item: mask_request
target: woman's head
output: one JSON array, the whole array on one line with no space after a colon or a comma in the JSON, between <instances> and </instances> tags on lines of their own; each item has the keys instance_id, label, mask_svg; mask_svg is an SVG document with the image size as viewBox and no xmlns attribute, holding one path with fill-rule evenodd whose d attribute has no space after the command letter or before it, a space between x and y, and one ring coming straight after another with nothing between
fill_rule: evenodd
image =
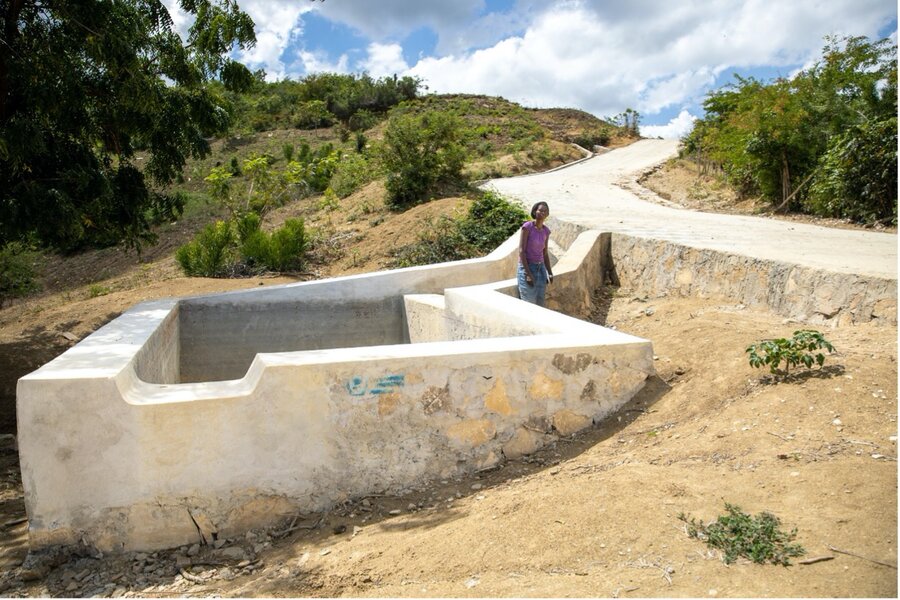
<instances>
[{"instance_id":1,"label":"woman's head","mask_svg":"<svg viewBox=\"0 0 900 600\"><path fill-rule=\"evenodd\" d=\"M537 215L538 209L542 207L544 208L543 215L546 218L549 214L549 205L545 202L541 201L534 204L531 210L531 217L536 219Z\"/></svg>"}]
</instances>

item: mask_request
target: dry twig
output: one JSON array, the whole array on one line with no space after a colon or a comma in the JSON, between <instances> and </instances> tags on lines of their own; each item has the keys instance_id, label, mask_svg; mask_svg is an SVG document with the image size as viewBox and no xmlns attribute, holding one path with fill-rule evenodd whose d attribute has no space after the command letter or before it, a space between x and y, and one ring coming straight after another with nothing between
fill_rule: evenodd
<instances>
[{"instance_id":1,"label":"dry twig","mask_svg":"<svg viewBox=\"0 0 900 600\"><path fill-rule=\"evenodd\" d=\"M896 570L897 566L884 562L873 559L868 558L858 554L848 551L839 549L833 546L829 545L829 549L835 552L852 556L871 562L877 564L891 568Z\"/></svg>"}]
</instances>

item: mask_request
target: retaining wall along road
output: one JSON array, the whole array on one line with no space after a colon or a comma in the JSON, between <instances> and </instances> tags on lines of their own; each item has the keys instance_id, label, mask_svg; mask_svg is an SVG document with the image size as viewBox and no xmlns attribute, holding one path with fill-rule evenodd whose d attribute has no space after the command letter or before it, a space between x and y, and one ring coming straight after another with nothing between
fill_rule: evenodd
<instances>
[{"instance_id":1,"label":"retaining wall along road","mask_svg":"<svg viewBox=\"0 0 900 600\"><path fill-rule=\"evenodd\" d=\"M617 233L602 233L597 266L606 273L605 278L635 293L653 297L668 296L717 298L767 310L805 324L832 328L847 325L869 322L889 326L897 326L897 280L875 276L833 271L785 262L758 259L743 255L681 245L666 241ZM549 225L554 230L554 238L564 245L572 244L586 229L582 226L551 219Z\"/></svg>"}]
</instances>

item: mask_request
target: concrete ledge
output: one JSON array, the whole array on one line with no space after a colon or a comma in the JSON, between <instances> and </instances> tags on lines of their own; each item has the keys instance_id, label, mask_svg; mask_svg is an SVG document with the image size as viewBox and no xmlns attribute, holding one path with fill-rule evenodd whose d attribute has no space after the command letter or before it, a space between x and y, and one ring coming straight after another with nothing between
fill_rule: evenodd
<instances>
[{"instance_id":1,"label":"concrete ledge","mask_svg":"<svg viewBox=\"0 0 900 600\"><path fill-rule=\"evenodd\" d=\"M325 509L345 499L373 493L398 493L432 480L466 473L533 451L560 435L569 435L602 419L629 400L654 372L651 343L515 299L516 234L487 258L240 292L142 304L125 313L47 365L19 380L17 393L20 454L32 546L84 543L106 551L160 548L233 536L249 528L276 524L284 515ZM562 250L548 303L576 315L585 310L585 286L598 286L604 246L598 232L584 232Z\"/></svg>"}]
</instances>

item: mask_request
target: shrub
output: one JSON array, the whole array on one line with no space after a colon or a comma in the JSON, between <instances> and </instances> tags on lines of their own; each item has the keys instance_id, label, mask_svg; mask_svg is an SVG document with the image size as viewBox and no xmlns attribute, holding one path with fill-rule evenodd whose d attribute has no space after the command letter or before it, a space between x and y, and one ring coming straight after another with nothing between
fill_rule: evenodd
<instances>
[{"instance_id":1,"label":"shrub","mask_svg":"<svg viewBox=\"0 0 900 600\"><path fill-rule=\"evenodd\" d=\"M267 265L271 270L280 271L287 271L299 269L303 266L306 252L309 244L303 219L288 219L281 228L272 233L270 240L270 257Z\"/></svg>"},{"instance_id":2,"label":"shrub","mask_svg":"<svg viewBox=\"0 0 900 600\"><path fill-rule=\"evenodd\" d=\"M834 347L820 332L813 330L799 330L794 332L792 339L780 338L762 341L746 348L745 352L749 354L748 359L751 367L758 368L764 365L768 365L772 374L777 375L787 375L791 367L801 365L811 369L814 363L821 367L825 361L825 354L821 352L812 353L817 350L827 349L830 353L834 353ZM784 370L780 369L781 362L785 363Z\"/></svg>"},{"instance_id":3,"label":"shrub","mask_svg":"<svg viewBox=\"0 0 900 600\"><path fill-rule=\"evenodd\" d=\"M762 512L754 517L742 512L739 507L726 502L725 507L728 514L719 516L716 521L708 525L698 522L682 513L677 518L687 524L687 532L690 537L705 541L707 545L723 552L723 561L728 565L742 556L760 564L768 562L789 566L789 558L803 555L805 551L801 545L791 543L796 536L796 528L788 533L780 530L780 520L769 512Z\"/></svg>"},{"instance_id":4,"label":"shrub","mask_svg":"<svg viewBox=\"0 0 900 600\"><path fill-rule=\"evenodd\" d=\"M225 275L232 256L232 246L234 242L234 234L230 223L221 221L208 225L198 234L194 240L178 248L175 258L187 276L220 277Z\"/></svg>"},{"instance_id":5,"label":"shrub","mask_svg":"<svg viewBox=\"0 0 900 600\"><path fill-rule=\"evenodd\" d=\"M588 150L592 150L594 146L605 146L609 144L611 138L610 133L611 129L596 129L583 131L574 137L573 142L578 145Z\"/></svg>"},{"instance_id":6,"label":"shrub","mask_svg":"<svg viewBox=\"0 0 900 600\"><path fill-rule=\"evenodd\" d=\"M24 296L37 291L40 287L37 281L41 255L24 244L17 242L11 242L0 248L0 307L7 299Z\"/></svg>"},{"instance_id":7,"label":"shrub","mask_svg":"<svg viewBox=\"0 0 900 600\"><path fill-rule=\"evenodd\" d=\"M461 140L461 123L456 116L440 112L427 112L421 115L399 114L391 118L386 129L382 151L382 161L387 172L386 186L388 193L387 204L395 209L422 203L439 183L459 182L465 153Z\"/></svg>"},{"instance_id":8,"label":"shrub","mask_svg":"<svg viewBox=\"0 0 900 600\"><path fill-rule=\"evenodd\" d=\"M373 168L363 155L354 153L342 156L331 178L330 187L339 198L347 197L373 178Z\"/></svg>"},{"instance_id":9,"label":"shrub","mask_svg":"<svg viewBox=\"0 0 900 600\"><path fill-rule=\"evenodd\" d=\"M528 213L519 206L511 203L495 192L487 191L474 201L468 211L467 217L459 223L459 228L466 240L480 252L490 252L501 244L529 218Z\"/></svg>"},{"instance_id":10,"label":"shrub","mask_svg":"<svg viewBox=\"0 0 900 600\"><path fill-rule=\"evenodd\" d=\"M882 221L893 225L897 225L897 117L882 121L868 122L858 127L847 130L829 140L829 148L819 160L819 167L803 205L816 215L850 219L854 221L868 223Z\"/></svg>"},{"instance_id":11,"label":"shrub","mask_svg":"<svg viewBox=\"0 0 900 600\"><path fill-rule=\"evenodd\" d=\"M184 272L190 276L221 277L240 273L245 274L265 270L277 272L291 271L302 268L309 245L309 239L303 219L288 219L283 226L270 234L260 230L260 216L254 213L248 213L235 221L234 227L229 223L221 221L208 226L198 234L196 238L176 251L176 259ZM236 228L237 236L233 233Z\"/></svg>"},{"instance_id":12,"label":"shrub","mask_svg":"<svg viewBox=\"0 0 900 600\"><path fill-rule=\"evenodd\" d=\"M436 225L432 220L425 223L424 232L418 236L418 241L398 249L394 253L393 267L405 267L466 259L477 255L477 250L470 245L460 231L458 226L458 222L446 216L441 216Z\"/></svg>"},{"instance_id":13,"label":"shrub","mask_svg":"<svg viewBox=\"0 0 900 600\"><path fill-rule=\"evenodd\" d=\"M464 217L451 218L443 215L437 223L429 222L416 243L400 248L394 255L394 266L403 267L451 261L481 256L493 250L509 238L528 218L528 214L520 207L509 202L495 192L486 192L474 201Z\"/></svg>"},{"instance_id":14,"label":"shrub","mask_svg":"<svg viewBox=\"0 0 900 600\"><path fill-rule=\"evenodd\" d=\"M246 214L236 221L236 226L238 233L239 253L244 263L251 268L258 267L263 267L270 262L270 250L269 237L261 229L261 218L255 213L251 212Z\"/></svg>"}]
</instances>

